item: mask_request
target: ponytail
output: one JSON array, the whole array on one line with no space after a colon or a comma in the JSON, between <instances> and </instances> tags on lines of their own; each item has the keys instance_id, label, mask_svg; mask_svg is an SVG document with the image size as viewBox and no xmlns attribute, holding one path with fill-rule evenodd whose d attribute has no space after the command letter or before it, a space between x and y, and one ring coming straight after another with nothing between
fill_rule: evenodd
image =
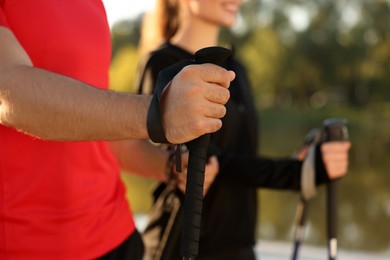
<instances>
[{"instance_id":1,"label":"ponytail","mask_svg":"<svg viewBox=\"0 0 390 260\"><path fill-rule=\"evenodd\" d=\"M140 45L140 51L142 55L147 53L158 47L163 41L169 41L176 33L178 29L179 25L179 0L156 0L155 6L154 10L151 11L144 15L142 24Z\"/></svg>"},{"instance_id":2,"label":"ponytail","mask_svg":"<svg viewBox=\"0 0 390 260\"><path fill-rule=\"evenodd\" d=\"M158 26L162 36L166 40L170 40L174 36L178 29L179 23L179 0L157 0L156 8L156 12L157 26Z\"/></svg>"}]
</instances>

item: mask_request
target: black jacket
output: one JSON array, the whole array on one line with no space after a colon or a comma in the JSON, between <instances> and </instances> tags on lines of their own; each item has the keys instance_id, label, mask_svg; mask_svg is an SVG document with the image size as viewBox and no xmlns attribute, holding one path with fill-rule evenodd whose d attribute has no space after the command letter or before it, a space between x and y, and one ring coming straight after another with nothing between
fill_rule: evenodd
<instances>
[{"instance_id":1,"label":"black jacket","mask_svg":"<svg viewBox=\"0 0 390 260\"><path fill-rule=\"evenodd\" d=\"M301 161L288 158L277 160L257 156L258 146L258 118L245 68L232 56L224 65L225 68L235 71L236 77L230 86L231 98L226 104L227 114L222 120L223 124L222 128L211 136L212 151L218 155L220 166L220 172L204 199L198 259L253 259L252 247L255 243L255 238L257 207L257 189L261 187L283 189L300 190ZM151 94L159 72L163 69L183 59L192 59L192 54L180 48L169 43L165 43L157 50L150 54L142 66L139 83L140 92ZM252 256L243 256L247 254Z\"/></svg>"}]
</instances>

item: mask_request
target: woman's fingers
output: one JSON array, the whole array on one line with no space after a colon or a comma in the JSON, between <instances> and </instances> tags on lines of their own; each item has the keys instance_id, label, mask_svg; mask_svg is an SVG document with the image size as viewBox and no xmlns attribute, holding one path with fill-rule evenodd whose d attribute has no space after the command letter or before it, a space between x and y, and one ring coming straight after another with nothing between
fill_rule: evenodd
<instances>
[{"instance_id":1,"label":"woman's fingers","mask_svg":"<svg viewBox=\"0 0 390 260\"><path fill-rule=\"evenodd\" d=\"M349 158L348 153L351 146L351 143L347 141L335 141L331 142L322 143L321 148L322 158L329 177L331 179L339 178L345 175L348 169L349 162Z\"/></svg>"}]
</instances>

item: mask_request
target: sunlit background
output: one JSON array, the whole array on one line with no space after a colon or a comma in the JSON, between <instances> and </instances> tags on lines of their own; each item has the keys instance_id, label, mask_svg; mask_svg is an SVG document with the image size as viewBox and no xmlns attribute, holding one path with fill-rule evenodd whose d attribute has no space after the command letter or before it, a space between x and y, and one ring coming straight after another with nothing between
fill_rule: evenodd
<instances>
[{"instance_id":1,"label":"sunlit background","mask_svg":"<svg viewBox=\"0 0 390 260\"><path fill-rule=\"evenodd\" d=\"M342 117L347 119L350 136L353 146L350 152L351 163L349 174L339 183L339 244L342 249L373 252L390 256L390 21L390 0L317 0L246 0L243 5L238 25L232 31L223 31L221 45L233 44L236 48L237 55L247 66L251 79L260 116L261 154L275 157L289 156L310 129L320 127L324 119L332 117ZM133 88L139 55L138 51L139 29L143 12L152 6L154 0L134 1L105 0L109 20L112 27L113 55L110 86L113 90L134 92ZM260 190L259 223L257 233L259 239L292 242L294 211L300 195L290 192ZM318 195L310 204L308 225L305 244L326 246L325 193L322 186ZM128 187L128 196L135 213L146 213L151 205L152 181L124 175L123 179Z\"/></svg>"}]
</instances>

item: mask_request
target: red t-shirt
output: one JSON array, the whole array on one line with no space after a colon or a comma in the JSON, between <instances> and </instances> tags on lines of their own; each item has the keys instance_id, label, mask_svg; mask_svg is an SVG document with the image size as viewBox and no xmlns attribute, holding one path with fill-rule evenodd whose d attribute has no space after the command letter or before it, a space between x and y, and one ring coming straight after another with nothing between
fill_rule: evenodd
<instances>
[{"instance_id":1,"label":"red t-shirt","mask_svg":"<svg viewBox=\"0 0 390 260\"><path fill-rule=\"evenodd\" d=\"M125 189L120 180L118 164L105 142L54 142L41 140L21 133L12 128L0 125L0 259L91 259L103 255L124 241L135 229L133 218L125 197ZM110 35L102 0L0 0L0 26L9 27L31 58L34 66L74 78L100 88L106 88L108 84L108 71L111 55Z\"/></svg>"}]
</instances>

